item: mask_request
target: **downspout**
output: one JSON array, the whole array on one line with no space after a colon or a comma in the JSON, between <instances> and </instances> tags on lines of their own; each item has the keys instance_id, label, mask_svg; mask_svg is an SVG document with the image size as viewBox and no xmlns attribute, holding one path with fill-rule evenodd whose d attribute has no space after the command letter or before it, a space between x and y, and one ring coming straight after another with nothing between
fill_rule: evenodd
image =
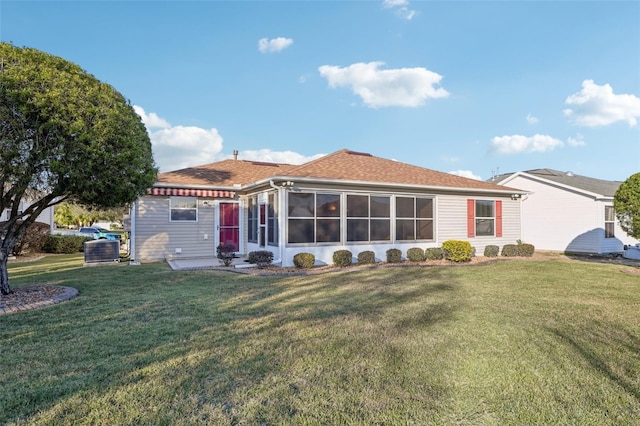
<instances>
[{"instance_id":1,"label":"downspout","mask_svg":"<svg viewBox=\"0 0 640 426\"><path fill-rule=\"evenodd\" d=\"M130 211L130 233L129 237L130 265L139 265L139 262L136 262L135 257L136 259L135 232L135 228L136 220L135 220L137 208L137 201L132 204Z\"/></svg>"},{"instance_id":2,"label":"downspout","mask_svg":"<svg viewBox=\"0 0 640 426\"><path fill-rule=\"evenodd\" d=\"M284 240L283 235L285 227L282 224L286 223L283 219L284 209L284 188L278 186L270 179L269 184L270 186L278 191L278 221L280 225L278 231L279 235L278 240L279 262L282 268L284 265ZM278 258L272 262L274 263L278 263Z\"/></svg>"}]
</instances>

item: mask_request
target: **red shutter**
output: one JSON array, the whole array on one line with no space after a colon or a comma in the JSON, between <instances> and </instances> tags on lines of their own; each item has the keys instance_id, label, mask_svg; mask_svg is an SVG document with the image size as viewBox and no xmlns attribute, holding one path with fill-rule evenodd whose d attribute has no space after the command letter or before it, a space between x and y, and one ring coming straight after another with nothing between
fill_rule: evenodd
<instances>
[{"instance_id":1,"label":"red shutter","mask_svg":"<svg viewBox=\"0 0 640 426\"><path fill-rule=\"evenodd\" d=\"M467 199L467 219L468 237L471 238L475 237L475 201L472 199Z\"/></svg>"},{"instance_id":2,"label":"red shutter","mask_svg":"<svg viewBox=\"0 0 640 426\"><path fill-rule=\"evenodd\" d=\"M495 203L495 215L496 227L495 231L496 233L496 237L502 237L502 201L498 199Z\"/></svg>"}]
</instances>

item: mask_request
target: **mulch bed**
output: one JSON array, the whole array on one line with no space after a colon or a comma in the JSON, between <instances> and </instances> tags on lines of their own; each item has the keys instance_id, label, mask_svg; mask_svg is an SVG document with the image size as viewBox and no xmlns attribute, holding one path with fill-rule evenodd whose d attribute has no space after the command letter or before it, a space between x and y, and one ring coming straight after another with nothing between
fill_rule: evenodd
<instances>
[{"instance_id":1,"label":"mulch bed","mask_svg":"<svg viewBox=\"0 0 640 426\"><path fill-rule=\"evenodd\" d=\"M46 285L34 285L11 289L14 291L10 294L0 296L0 309L9 311L26 308L31 305L37 305L46 302L53 301L63 296L69 290L65 287L45 284Z\"/></svg>"}]
</instances>

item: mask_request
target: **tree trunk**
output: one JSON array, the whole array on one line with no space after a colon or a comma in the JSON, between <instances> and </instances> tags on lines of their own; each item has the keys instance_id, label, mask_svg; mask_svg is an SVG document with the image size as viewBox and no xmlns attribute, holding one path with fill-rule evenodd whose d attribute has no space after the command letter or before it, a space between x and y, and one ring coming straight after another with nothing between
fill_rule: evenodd
<instances>
[{"instance_id":1,"label":"tree trunk","mask_svg":"<svg viewBox=\"0 0 640 426\"><path fill-rule=\"evenodd\" d=\"M0 295L9 295L12 291L9 285L8 272L7 268L8 254L2 249L0 249Z\"/></svg>"}]
</instances>

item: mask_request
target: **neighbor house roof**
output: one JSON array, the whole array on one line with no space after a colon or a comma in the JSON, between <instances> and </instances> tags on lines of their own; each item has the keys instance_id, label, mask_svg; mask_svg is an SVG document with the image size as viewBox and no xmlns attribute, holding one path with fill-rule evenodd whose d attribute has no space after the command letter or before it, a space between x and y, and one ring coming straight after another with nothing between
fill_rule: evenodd
<instances>
[{"instance_id":1,"label":"neighbor house roof","mask_svg":"<svg viewBox=\"0 0 640 426\"><path fill-rule=\"evenodd\" d=\"M499 183L507 180L511 177L517 174L523 175L528 175L542 179L544 179L566 186L607 197L613 197L616 191L622 182L618 181L611 181L587 177L568 172L559 171L551 169L535 169L522 172L503 174L495 177L491 179L492 182Z\"/></svg>"},{"instance_id":2,"label":"neighbor house roof","mask_svg":"<svg viewBox=\"0 0 640 426\"><path fill-rule=\"evenodd\" d=\"M340 181L404 185L411 186L415 185L433 187L459 189L473 189L504 192L509 191L517 191L495 183L466 178L405 163L378 157L365 153L344 149L300 165L294 165L237 160L227 160L200 166L159 174L158 181L161 185L203 185L223 187L243 186L272 178L329 181Z\"/></svg>"}]
</instances>

